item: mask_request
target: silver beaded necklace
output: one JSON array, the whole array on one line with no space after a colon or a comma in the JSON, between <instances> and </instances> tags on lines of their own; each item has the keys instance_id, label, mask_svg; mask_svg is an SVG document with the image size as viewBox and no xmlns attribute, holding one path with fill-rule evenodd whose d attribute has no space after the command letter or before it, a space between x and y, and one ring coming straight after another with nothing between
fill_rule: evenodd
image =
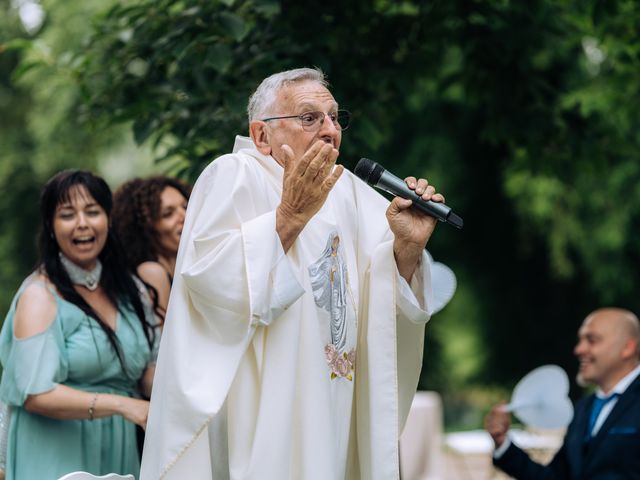
<instances>
[{"instance_id":1,"label":"silver beaded necklace","mask_svg":"<svg viewBox=\"0 0 640 480\"><path fill-rule=\"evenodd\" d=\"M96 266L90 271L84 269L80 267L67 258L61 251L59 255L60 260L71 280L72 284L83 286L92 291L96 289L99 285L102 271L102 265L99 259L96 259Z\"/></svg>"}]
</instances>

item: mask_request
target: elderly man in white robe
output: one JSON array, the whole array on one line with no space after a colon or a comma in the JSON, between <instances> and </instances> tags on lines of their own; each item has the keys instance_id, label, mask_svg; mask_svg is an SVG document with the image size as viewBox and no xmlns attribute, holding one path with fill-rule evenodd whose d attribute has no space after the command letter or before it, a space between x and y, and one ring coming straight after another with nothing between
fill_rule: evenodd
<instances>
[{"instance_id":1,"label":"elderly man in white robe","mask_svg":"<svg viewBox=\"0 0 640 480\"><path fill-rule=\"evenodd\" d=\"M349 113L339 109L321 71L303 68L279 73L265 79L250 99L248 110L251 141L240 141L235 153L219 157L203 171L195 186L187 211L157 366L142 463L141 480L205 480L285 480L398 479L398 441L416 387L422 362L424 327L432 312L431 276L425 247L438 221L411 208L412 201L395 197L391 203L337 163L343 130L348 126ZM407 178L405 183L425 200L445 200L425 179Z\"/></svg>"}]
</instances>

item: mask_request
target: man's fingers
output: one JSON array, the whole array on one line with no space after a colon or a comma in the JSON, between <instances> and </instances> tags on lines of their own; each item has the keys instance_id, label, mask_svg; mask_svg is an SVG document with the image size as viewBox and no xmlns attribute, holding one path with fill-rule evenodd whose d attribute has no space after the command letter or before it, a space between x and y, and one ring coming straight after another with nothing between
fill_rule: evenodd
<instances>
[{"instance_id":1,"label":"man's fingers","mask_svg":"<svg viewBox=\"0 0 640 480\"><path fill-rule=\"evenodd\" d=\"M430 200L435 193L435 187L428 185L422 191L422 193L418 193L422 186L417 187L415 191L416 191L417 194L421 195L421 198L425 200Z\"/></svg>"},{"instance_id":2,"label":"man's fingers","mask_svg":"<svg viewBox=\"0 0 640 480\"><path fill-rule=\"evenodd\" d=\"M336 183L344 171L344 167L341 165L336 165L331 174L323 181L322 188L324 192L330 191Z\"/></svg>"},{"instance_id":3,"label":"man's fingers","mask_svg":"<svg viewBox=\"0 0 640 480\"><path fill-rule=\"evenodd\" d=\"M435 202L445 203L445 197L441 194L439 193L435 193L437 194L432 195L430 199L431 200Z\"/></svg>"},{"instance_id":4,"label":"man's fingers","mask_svg":"<svg viewBox=\"0 0 640 480\"><path fill-rule=\"evenodd\" d=\"M418 179L412 176L409 176L404 179L410 189L414 190L416 194L420 196L425 200L432 200L438 202L445 202L444 196L440 194L436 193L436 190L434 186L429 184L428 180L422 178Z\"/></svg>"},{"instance_id":5,"label":"man's fingers","mask_svg":"<svg viewBox=\"0 0 640 480\"><path fill-rule=\"evenodd\" d=\"M321 141L317 141L306 151L297 163L296 168L297 173L301 176L312 172L314 177L317 172L317 167L313 167L313 170L308 171L313 163L321 153L323 146L324 148L325 143Z\"/></svg>"},{"instance_id":6,"label":"man's fingers","mask_svg":"<svg viewBox=\"0 0 640 480\"><path fill-rule=\"evenodd\" d=\"M415 189L416 194L421 195L428 192L428 188L429 184L427 180L422 178L418 180L417 181ZM435 192L435 189L433 189L433 192Z\"/></svg>"},{"instance_id":7,"label":"man's fingers","mask_svg":"<svg viewBox=\"0 0 640 480\"><path fill-rule=\"evenodd\" d=\"M323 171L323 168L330 157L331 153L333 149L332 145L323 142L323 144L315 156L311 160L306 169L304 175L307 176L313 180Z\"/></svg>"},{"instance_id":8,"label":"man's fingers","mask_svg":"<svg viewBox=\"0 0 640 480\"><path fill-rule=\"evenodd\" d=\"M415 189L417 185L417 181L416 177L413 176L409 176L404 179L405 183L412 189Z\"/></svg>"},{"instance_id":9,"label":"man's fingers","mask_svg":"<svg viewBox=\"0 0 640 480\"><path fill-rule=\"evenodd\" d=\"M401 211L409 208L413 204L412 200L406 199L400 197L396 197L391 201L390 210L390 214L395 214Z\"/></svg>"},{"instance_id":10,"label":"man's fingers","mask_svg":"<svg viewBox=\"0 0 640 480\"><path fill-rule=\"evenodd\" d=\"M318 178L322 181L331 173L339 155L339 151L333 147L325 158L324 163L320 167L315 177Z\"/></svg>"}]
</instances>

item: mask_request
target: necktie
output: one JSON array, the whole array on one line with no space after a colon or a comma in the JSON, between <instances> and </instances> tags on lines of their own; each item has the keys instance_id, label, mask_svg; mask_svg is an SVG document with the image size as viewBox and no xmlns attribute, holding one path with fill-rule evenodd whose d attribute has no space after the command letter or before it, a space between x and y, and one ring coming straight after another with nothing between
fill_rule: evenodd
<instances>
[{"instance_id":1,"label":"necktie","mask_svg":"<svg viewBox=\"0 0 640 480\"><path fill-rule=\"evenodd\" d=\"M605 405L615 398L616 398L620 395L617 393L613 393L605 398L595 397L592 407L589 422L589 427L587 433L587 438L590 438L592 435L592 431L595 425L599 415Z\"/></svg>"}]
</instances>

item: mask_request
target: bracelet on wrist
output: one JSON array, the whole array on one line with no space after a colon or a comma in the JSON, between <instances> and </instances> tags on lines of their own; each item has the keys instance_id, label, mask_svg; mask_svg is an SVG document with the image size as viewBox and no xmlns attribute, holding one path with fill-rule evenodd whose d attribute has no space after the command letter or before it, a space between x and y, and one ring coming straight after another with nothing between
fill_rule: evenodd
<instances>
[{"instance_id":1,"label":"bracelet on wrist","mask_svg":"<svg viewBox=\"0 0 640 480\"><path fill-rule=\"evenodd\" d=\"M95 393L95 394L92 400L88 409L89 419L90 421L94 421L95 407L98 397L99 393Z\"/></svg>"}]
</instances>

